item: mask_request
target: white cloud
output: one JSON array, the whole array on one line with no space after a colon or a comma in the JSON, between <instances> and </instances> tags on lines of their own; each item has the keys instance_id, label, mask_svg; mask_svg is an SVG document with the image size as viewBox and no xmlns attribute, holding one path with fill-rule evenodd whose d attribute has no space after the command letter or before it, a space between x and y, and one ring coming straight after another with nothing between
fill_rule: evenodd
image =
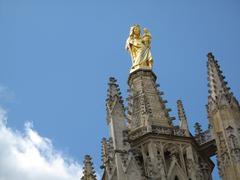
<instances>
[{"instance_id":1,"label":"white cloud","mask_svg":"<svg viewBox=\"0 0 240 180\"><path fill-rule=\"evenodd\" d=\"M71 159L66 157L54 149L50 139L40 136L32 127L31 123L26 123L24 132L21 132L14 130L7 126L7 119L5 110L0 107L0 180L15 180L19 179L24 180L79 180L82 174L82 168L80 164L75 161Z\"/></svg>"}]
</instances>

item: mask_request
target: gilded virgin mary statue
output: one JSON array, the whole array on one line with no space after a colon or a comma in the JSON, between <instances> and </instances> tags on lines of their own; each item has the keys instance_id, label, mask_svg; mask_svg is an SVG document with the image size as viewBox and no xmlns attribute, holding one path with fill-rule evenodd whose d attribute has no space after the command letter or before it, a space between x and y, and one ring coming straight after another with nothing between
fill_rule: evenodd
<instances>
[{"instance_id":1,"label":"gilded virgin mary statue","mask_svg":"<svg viewBox=\"0 0 240 180\"><path fill-rule=\"evenodd\" d=\"M142 36L141 35L141 30L139 25L133 25L130 29L129 37L127 39L125 48L127 49L131 57L132 61L132 66L130 72L132 72L138 69L152 69L153 61L153 59L151 53L151 37L152 39L150 32L145 28L144 27L144 32Z\"/></svg>"}]
</instances>

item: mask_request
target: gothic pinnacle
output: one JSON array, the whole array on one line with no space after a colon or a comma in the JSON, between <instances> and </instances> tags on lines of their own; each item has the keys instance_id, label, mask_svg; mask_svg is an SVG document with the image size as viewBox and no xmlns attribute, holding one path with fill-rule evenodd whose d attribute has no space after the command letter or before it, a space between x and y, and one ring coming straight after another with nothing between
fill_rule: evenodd
<instances>
[{"instance_id":1,"label":"gothic pinnacle","mask_svg":"<svg viewBox=\"0 0 240 180\"><path fill-rule=\"evenodd\" d=\"M81 178L81 180L97 180L96 177L95 172L93 167L92 158L91 159L90 155L86 155L84 160L83 175Z\"/></svg>"},{"instance_id":2,"label":"gothic pinnacle","mask_svg":"<svg viewBox=\"0 0 240 180\"><path fill-rule=\"evenodd\" d=\"M124 106L123 101L120 90L118 83L117 85L117 81L114 77L110 77L109 79L108 88L107 93L108 91L106 102L107 111L108 117L106 118L109 118L109 116L114 108L115 105L118 104L119 104L122 109L123 113L124 116L125 107L124 109Z\"/></svg>"},{"instance_id":3,"label":"gothic pinnacle","mask_svg":"<svg viewBox=\"0 0 240 180\"><path fill-rule=\"evenodd\" d=\"M181 100L178 100L177 103L178 112L178 116L180 121L180 128L185 130L187 132L185 132L188 137L189 135L189 130L187 122L187 120L184 108Z\"/></svg>"},{"instance_id":4,"label":"gothic pinnacle","mask_svg":"<svg viewBox=\"0 0 240 180\"><path fill-rule=\"evenodd\" d=\"M186 121L186 117L184 108L181 100L178 100L177 103L178 112L179 120L182 121Z\"/></svg>"},{"instance_id":5,"label":"gothic pinnacle","mask_svg":"<svg viewBox=\"0 0 240 180\"><path fill-rule=\"evenodd\" d=\"M200 135L202 132L201 124L197 122L196 122L194 126L195 130L195 135Z\"/></svg>"},{"instance_id":6,"label":"gothic pinnacle","mask_svg":"<svg viewBox=\"0 0 240 180\"><path fill-rule=\"evenodd\" d=\"M118 83L117 85L117 81L114 77L110 77L109 80L108 86L109 85L107 98L106 101L107 103L111 103L113 102L115 97L117 97L118 98L120 103L123 104L123 101L121 95L120 89Z\"/></svg>"},{"instance_id":7,"label":"gothic pinnacle","mask_svg":"<svg viewBox=\"0 0 240 180\"><path fill-rule=\"evenodd\" d=\"M108 163L109 156L108 149L108 144L106 138L102 138L101 145L102 143L102 166L101 167L102 169L106 167Z\"/></svg>"},{"instance_id":8,"label":"gothic pinnacle","mask_svg":"<svg viewBox=\"0 0 240 180\"><path fill-rule=\"evenodd\" d=\"M227 82L223 80L226 78L223 75L217 60L215 60L215 58L211 52L207 54L208 60L207 64L208 70L208 86L209 88L208 93L209 91L208 103L207 107L209 112L213 110L215 106L219 106L220 104L224 103L224 104L233 102L235 105L239 106L237 101L232 92L230 92L230 88L227 86Z\"/></svg>"}]
</instances>

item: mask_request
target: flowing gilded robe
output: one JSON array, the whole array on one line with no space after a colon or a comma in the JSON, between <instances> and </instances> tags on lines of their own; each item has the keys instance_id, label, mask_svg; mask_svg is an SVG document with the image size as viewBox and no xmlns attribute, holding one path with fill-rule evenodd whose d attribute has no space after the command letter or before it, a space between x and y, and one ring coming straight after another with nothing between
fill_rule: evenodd
<instances>
[{"instance_id":1,"label":"flowing gilded robe","mask_svg":"<svg viewBox=\"0 0 240 180\"><path fill-rule=\"evenodd\" d=\"M131 56L132 62L132 68L134 69L136 66L149 67L151 68L151 65L153 60L150 49L150 46L146 46L142 41L142 38L137 38L129 37L127 40L126 44L126 48L129 52Z\"/></svg>"}]
</instances>

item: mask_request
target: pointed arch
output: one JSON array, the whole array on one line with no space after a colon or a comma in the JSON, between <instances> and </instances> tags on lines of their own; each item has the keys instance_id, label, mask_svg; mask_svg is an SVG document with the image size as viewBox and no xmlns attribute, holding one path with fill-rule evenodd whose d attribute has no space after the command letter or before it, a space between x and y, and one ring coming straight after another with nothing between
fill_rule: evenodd
<instances>
[{"instance_id":1,"label":"pointed arch","mask_svg":"<svg viewBox=\"0 0 240 180\"><path fill-rule=\"evenodd\" d=\"M133 158L131 158L127 167L125 171L125 172L127 175L127 179L141 179L141 172L136 162Z\"/></svg>"},{"instance_id":2,"label":"pointed arch","mask_svg":"<svg viewBox=\"0 0 240 180\"><path fill-rule=\"evenodd\" d=\"M184 180L188 179L187 175L185 174L183 170L180 166L176 160L173 160L168 171L167 179L172 180Z\"/></svg>"}]
</instances>

